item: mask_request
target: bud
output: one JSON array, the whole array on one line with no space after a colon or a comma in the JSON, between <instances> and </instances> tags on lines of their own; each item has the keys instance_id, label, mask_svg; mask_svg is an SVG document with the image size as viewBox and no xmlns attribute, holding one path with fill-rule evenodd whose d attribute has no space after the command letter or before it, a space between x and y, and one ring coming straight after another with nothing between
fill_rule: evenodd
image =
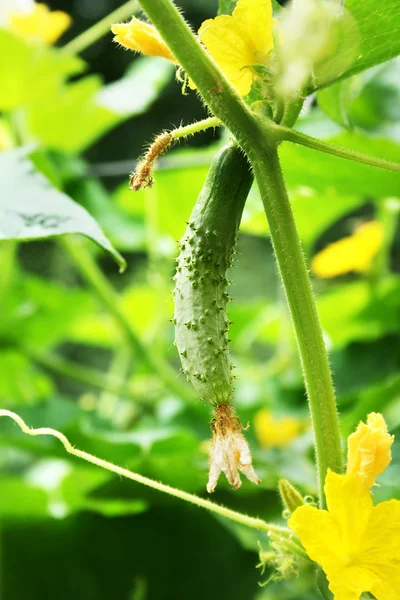
<instances>
[{"instance_id":1,"label":"bud","mask_svg":"<svg viewBox=\"0 0 400 600\"><path fill-rule=\"evenodd\" d=\"M347 473L358 476L362 481L366 488L370 488L375 483L375 479L385 470L391 460L391 447L393 443L394 437L387 432L387 426L383 416L378 413L370 413L367 418L367 423L360 422L355 432L348 437L348 450Z\"/></svg>"},{"instance_id":2,"label":"bud","mask_svg":"<svg viewBox=\"0 0 400 600\"><path fill-rule=\"evenodd\" d=\"M286 509L289 511L290 515L299 507L305 505L305 502L303 498L296 488L286 479L280 479L279 484L279 490L281 497L283 503Z\"/></svg>"},{"instance_id":3,"label":"bud","mask_svg":"<svg viewBox=\"0 0 400 600\"><path fill-rule=\"evenodd\" d=\"M129 49L143 54L149 56L159 56L167 59L177 64L177 60L166 44L156 28L150 24L139 20L133 17L129 23L115 24L111 26L111 30L115 34L114 41Z\"/></svg>"},{"instance_id":4,"label":"bud","mask_svg":"<svg viewBox=\"0 0 400 600\"><path fill-rule=\"evenodd\" d=\"M231 407L225 403L217 407L215 419L212 423L213 436L211 449L209 455L209 480L207 486L207 490L210 494L214 491L222 471L231 485L236 489L241 486L241 481L238 470L244 474L248 479L254 483L259 484L260 480L257 476L252 465L252 459L249 447L247 442L240 430L241 426L238 418Z\"/></svg>"}]
</instances>

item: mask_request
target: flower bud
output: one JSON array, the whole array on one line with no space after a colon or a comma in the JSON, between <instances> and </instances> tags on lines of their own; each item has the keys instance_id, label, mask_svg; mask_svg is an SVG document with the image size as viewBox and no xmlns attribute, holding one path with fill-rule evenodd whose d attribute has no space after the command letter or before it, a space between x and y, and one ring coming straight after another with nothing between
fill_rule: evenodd
<instances>
[{"instance_id":1,"label":"flower bud","mask_svg":"<svg viewBox=\"0 0 400 600\"><path fill-rule=\"evenodd\" d=\"M115 35L114 41L129 49L143 54L149 56L159 56L167 59L177 64L177 60L160 35L155 27L132 16L130 23L115 24L110 28Z\"/></svg>"},{"instance_id":2,"label":"flower bud","mask_svg":"<svg viewBox=\"0 0 400 600\"><path fill-rule=\"evenodd\" d=\"M305 502L303 498L296 488L286 479L280 479L279 484L279 490L282 501L285 507L291 515L299 507L305 505Z\"/></svg>"}]
</instances>

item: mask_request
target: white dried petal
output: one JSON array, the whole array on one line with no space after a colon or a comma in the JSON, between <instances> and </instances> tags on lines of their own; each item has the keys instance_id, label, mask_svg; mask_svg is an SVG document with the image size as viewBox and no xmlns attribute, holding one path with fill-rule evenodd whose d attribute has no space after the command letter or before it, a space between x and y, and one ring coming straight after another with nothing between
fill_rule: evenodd
<instances>
[{"instance_id":1,"label":"white dried petal","mask_svg":"<svg viewBox=\"0 0 400 600\"><path fill-rule=\"evenodd\" d=\"M240 424L231 407L227 405L220 405L216 411L216 418L213 424L213 436L212 445L209 456L209 480L207 486L207 490L210 494L214 491L222 471L231 485L236 489L241 486L240 471L252 482L259 484L260 481L256 474L252 465L252 459L248 443L239 428Z\"/></svg>"}]
</instances>

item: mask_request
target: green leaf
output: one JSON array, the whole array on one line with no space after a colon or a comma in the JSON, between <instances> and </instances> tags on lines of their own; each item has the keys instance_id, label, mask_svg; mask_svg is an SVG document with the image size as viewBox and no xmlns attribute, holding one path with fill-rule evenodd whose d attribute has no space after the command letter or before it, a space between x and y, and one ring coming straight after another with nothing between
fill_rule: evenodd
<instances>
[{"instance_id":1,"label":"green leaf","mask_svg":"<svg viewBox=\"0 0 400 600\"><path fill-rule=\"evenodd\" d=\"M59 89L57 94L38 98L27 107L27 120L28 128L32 136L39 140L49 148L70 152L78 152L83 150L121 120L118 115L98 103L97 95L101 87L101 79L96 76L88 76Z\"/></svg>"},{"instance_id":2,"label":"green leaf","mask_svg":"<svg viewBox=\"0 0 400 600\"><path fill-rule=\"evenodd\" d=\"M75 324L94 312L96 304L92 295L87 291L81 288L62 285L57 282L28 275L24 273L14 277L13 286L4 300L2 308L2 319L0 325L0 336L9 340L14 340L17 344L26 340L30 345L45 346L57 343L63 339L71 339L71 331Z\"/></svg>"},{"instance_id":3,"label":"green leaf","mask_svg":"<svg viewBox=\"0 0 400 600\"><path fill-rule=\"evenodd\" d=\"M50 378L33 366L30 361L16 351L12 350L2 350L0 353L0 362L2 366L2 371L5 375L0 378L0 405L4 407L16 406L20 404L34 404L49 397L53 390L53 386Z\"/></svg>"},{"instance_id":4,"label":"green leaf","mask_svg":"<svg viewBox=\"0 0 400 600\"><path fill-rule=\"evenodd\" d=\"M356 61L340 76L342 78L367 69L375 65L388 60L400 54L400 37L399 33L400 11L400 3L396 0L381 0L379 3L374 0L347 0L345 6L357 22L361 37L361 43Z\"/></svg>"},{"instance_id":5,"label":"green leaf","mask_svg":"<svg viewBox=\"0 0 400 600\"><path fill-rule=\"evenodd\" d=\"M0 239L31 240L72 233L79 233L91 239L113 256L122 270L125 266L125 261L106 238L98 224L84 208L77 204L66 195L53 187L43 175L34 169L30 160L25 156L23 150L13 150L0 154L0 179L2 183L2 192L0 200Z\"/></svg>"},{"instance_id":6,"label":"green leaf","mask_svg":"<svg viewBox=\"0 0 400 600\"><path fill-rule=\"evenodd\" d=\"M51 100L64 79L70 75L78 73L84 69L85 63L79 58L65 53L57 49L31 46L7 31L0 29L0 56L5 57L0 64L0 110L12 110L28 103L36 98L47 98Z\"/></svg>"},{"instance_id":7,"label":"green leaf","mask_svg":"<svg viewBox=\"0 0 400 600\"><path fill-rule=\"evenodd\" d=\"M362 87L359 94L353 99L350 109L350 116L355 125L364 129L376 135L381 135L400 142L400 135L398 122L400 121L400 89L399 85L400 77L400 59L397 58L384 65L377 67L370 72L358 77L361 81Z\"/></svg>"},{"instance_id":8,"label":"green leaf","mask_svg":"<svg viewBox=\"0 0 400 600\"><path fill-rule=\"evenodd\" d=\"M151 57L143 57L135 60L121 79L105 86L100 90L97 96L97 102L102 106L122 117L127 118L144 113L157 98L162 90L169 81L174 70L174 65L166 60L161 58Z\"/></svg>"},{"instance_id":9,"label":"green leaf","mask_svg":"<svg viewBox=\"0 0 400 600\"><path fill-rule=\"evenodd\" d=\"M347 196L354 195L375 196L379 198L387 196L397 196L399 192L400 180L399 173L384 170L340 158L293 144L284 143L280 150L280 155L286 182L289 187L306 186L324 193L329 187ZM390 140L379 138L372 138L360 133L345 133L326 140L343 147L359 151L374 156L400 162L400 146Z\"/></svg>"},{"instance_id":10,"label":"green leaf","mask_svg":"<svg viewBox=\"0 0 400 600\"><path fill-rule=\"evenodd\" d=\"M219 8L218 13L219 15L223 14L227 15L231 15L236 5L237 1L238 0L219 0Z\"/></svg>"},{"instance_id":11,"label":"green leaf","mask_svg":"<svg viewBox=\"0 0 400 600\"><path fill-rule=\"evenodd\" d=\"M354 87L358 88L357 84L357 78L353 77L343 81L340 81L322 90L318 91L317 95L319 107L332 119L344 127L349 128L351 124L350 111L351 103L354 97L355 92Z\"/></svg>"}]
</instances>

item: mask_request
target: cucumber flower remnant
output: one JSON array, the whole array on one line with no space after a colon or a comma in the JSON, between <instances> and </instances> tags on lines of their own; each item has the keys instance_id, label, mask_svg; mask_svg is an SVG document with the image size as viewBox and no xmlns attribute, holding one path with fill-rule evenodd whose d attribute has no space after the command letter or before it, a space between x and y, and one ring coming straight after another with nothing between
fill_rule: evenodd
<instances>
[{"instance_id":1,"label":"cucumber flower remnant","mask_svg":"<svg viewBox=\"0 0 400 600\"><path fill-rule=\"evenodd\" d=\"M256 484L260 484L260 480L256 474L252 465L252 458L248 444L240 429L241 426L238 418L234 413L233 409L228 404L222 404L217 407L215 420L212 424L213 434L212 445L209 454L209 479L206 490L210 493L214 492L218 480L222 471L229 482L235 490L241 486L241 480L238 471L240 471L251 481Z\"/></svg>"},{"instance_id":2,"label":"cucumber flower remnant","mask_svg":"<svg viewBox=\"0 0 400 600\"><path fill-rule=\"evenodd\" d=\"M10 5L4 14L2 19L6 28L20 37L28 41L46 45L50 45L56 42L71 24L71 17L66 13L62 11L52 11L44 4L32 2L21 3L21 8L17 3L14 8Z\"/></svg>"},{"instance_id":3,"label":"cucumber flower remnant","mask_svg":"<svg viewBox=\"0 0 400 600\"><path fill-rule=\"evenodd\" d=\"M352 272L356 272L360 273L367 272L371 267L375 257L382 246L383 240L383 232L382 225L376 221L371 221L358 227L352 235L341 239L329 245L315 256L312 261L311 267L312 271L317 277L324 278L330 278Z\"/></svg>"},{"instance_id":4,"label":"cucumber flower remnant","mask_svg":"<svg viewBox=\"0 0 400 600\"><path fill-rule=\"evenodd\" d=\"M200 28L199 33L200 39L211 56L241 96L250 93L255 71L251 68L255 65L265 65L273 48L272 26L273 25L271 0L238 0L232 16L222 15L205 21ZM151 25L134 18L129 23L113 25L111 29L115 36L114 40L125 47L149 56L160 56L178 64L176 59L155 28Z\"/></svg>"},{"instance_id":5,"label":"cucumber flower remnant","mask_svg":"<svg viewBox=\"0 0 400 600\"><path fill-rule=\"evenodd\" d=\"M396 600L400 586L400 501L394 500L386 501L374 506L370 489L378 475L382 473L391 460L390 448L394 437L389 435L382 415L373 413L368 416L367 424L361 423L354 434L349 437L347 474L341 475L328 470L325 487L328 510L320 510L311 506L302 506L296 509L287 523L298 535L309 557L323 568L335 600L359 600L363 592L370 592L379 600Z\"/></svg>"}]
</instances>

